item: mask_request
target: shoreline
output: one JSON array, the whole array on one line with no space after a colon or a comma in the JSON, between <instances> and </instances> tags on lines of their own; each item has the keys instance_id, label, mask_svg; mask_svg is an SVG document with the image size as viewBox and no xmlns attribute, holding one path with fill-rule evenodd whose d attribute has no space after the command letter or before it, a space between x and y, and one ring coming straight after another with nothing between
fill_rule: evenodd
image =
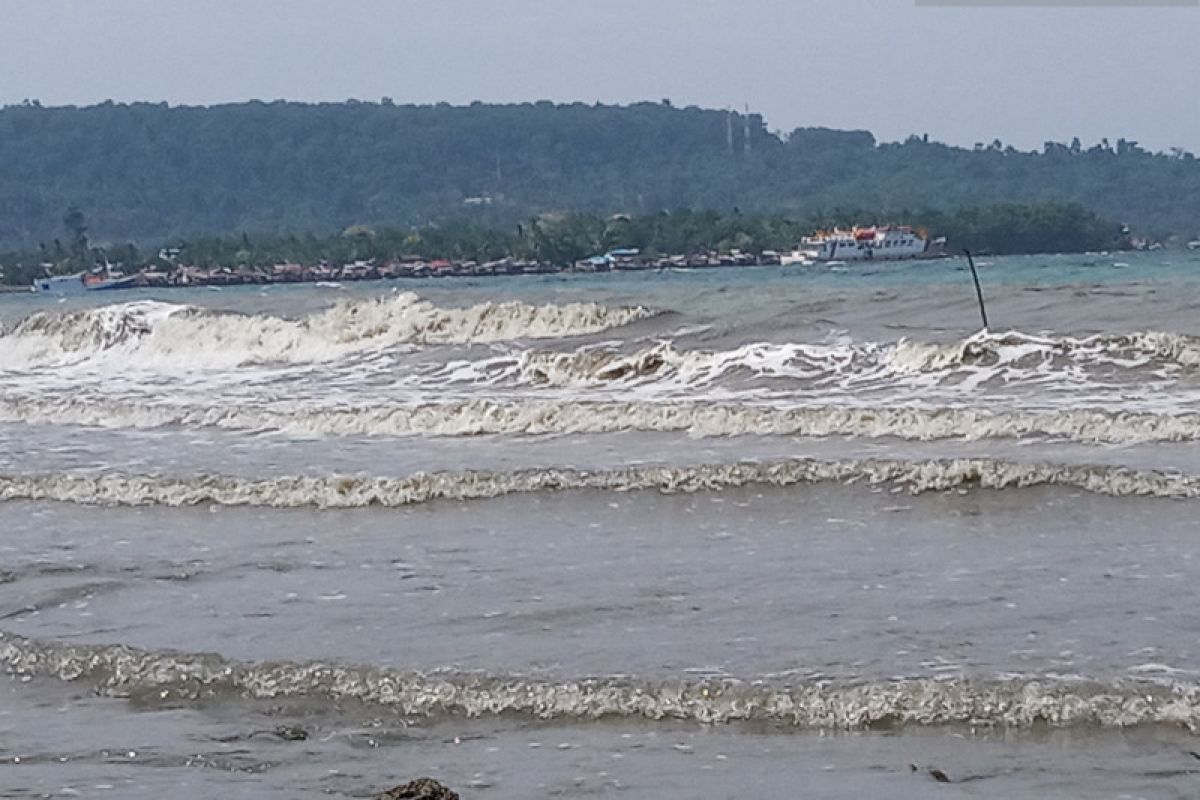
<instances>
[{"instance_id":1,"label":"shoreline","mask_svg":"<svg viewBox=\"0 0 1200 800\"><path fill-rule=\"evenodd\" d=\"M651 260L638 258L616 259L601 263L597 258L568 265L507 259L486 263L445 261L441 260L381 263L358 262L336 266L287 264L277 265L269 271L227 267L208 269L183 266L172 272L146 270L112 279L117 285L78 287L78 292L155 288L182 288L296 284L338 284L349 282L408 279L506 277L529 275L590 274L633 272L691 271L761 267L807 268L812 266L851 263L900 263L949 260L955 257L945 253L906 258L817 261L800 264L783 264L776 253L756 255L734 253L730 255L704 254L696 256L674 256ZM0 285L0 293L41 293L31 286ZM69 292L49 292L77 294L73 286Z\"/></svg>"}]
</instances>

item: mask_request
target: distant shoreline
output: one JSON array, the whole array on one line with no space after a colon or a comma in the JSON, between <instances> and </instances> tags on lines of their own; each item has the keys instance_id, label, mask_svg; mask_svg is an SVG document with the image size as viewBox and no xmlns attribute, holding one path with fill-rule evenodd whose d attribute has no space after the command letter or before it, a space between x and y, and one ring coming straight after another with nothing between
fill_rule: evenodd
<instances>
[{"instance_id":1,"label":"distant shoreline","mask_svg":"<svg viewBox=\"0 0 1200 800\"><path fill-rule=\"evenodd\" d=\"M141 271L128 275L113 276L111 285L99 288L73 287L70 291L36 290L31 287L1 286L0 291L63 294L153 288L186 288L254 285L323 284L384 280L507 277L528 275L593 274L645 272L694 271L759 267L780 267L797 270L822 264L836 265L846 263L900 264L905 262L945 260L953 256L940 252L905 259L856 259L850 262L834 261L794 265L783 265L778 254L770 252L759 254L701 254L650 259L624 258L597 264L595 258L566 265L510 259L481 263L440 260L404 262L390 261L384 263L358 262L340 265L314 265L282 264L269 270L181 267L173 272Z\"/></svg>"},{"instance_id":2,"label":"distant shoreline","mask_svg":"<svg viewBox=\"0 0 1200 800\"><path fill-rule=\"evenodd\" d=\"M10 283L25 286L48 275L73 275L109 264L117 274L145 273L148 283L234 283L360 280L360 272L378 271L380 277L467 276L619 270L726 267L772 264L798 256L797 245L831 231L909 229L941 251L968 249L979 254L1065 253L1152 248L1161 244L1132 234L1128 228L1078 206L1043 203L971 207L948 213L848 213L841 219L796 219L781 215L756 215L689 210L639 216L583 214L544 215L507 229L479 225L468 221L417 228L375 228L359 224L325 236L225 234L163 244L148 253L133 243L92 245L87 236L89 222L77 208L68 215L68 244L0 255L0 266ZM839 260L843 248L811 256ZM880 243L877 254L893 255Z\"/></svg>"}]
</instances>

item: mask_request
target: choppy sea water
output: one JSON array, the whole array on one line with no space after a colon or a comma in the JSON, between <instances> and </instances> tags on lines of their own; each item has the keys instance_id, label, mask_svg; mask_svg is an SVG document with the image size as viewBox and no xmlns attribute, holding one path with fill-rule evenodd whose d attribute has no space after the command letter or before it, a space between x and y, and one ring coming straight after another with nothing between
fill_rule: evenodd
<instances>
[{"instance_id":1,"label":"choppy sea water","mask_svg":"<svg viewBox=\"0 0 1200 800\"><path fill-rule=\"evenodd\" d=\"M1162 253L994 259L981 265L993 330L980 333L971 280L960 262L623 274L99 294L66 299L0 294L0 666L0 796L359 797L428 774L475 798L764 796L1193 797L1200 785L1200 571L1196 551L1200 472L1200 257ZM295 725L309 734L299 742L276 732Z\"/></svg>"}]
</instances>

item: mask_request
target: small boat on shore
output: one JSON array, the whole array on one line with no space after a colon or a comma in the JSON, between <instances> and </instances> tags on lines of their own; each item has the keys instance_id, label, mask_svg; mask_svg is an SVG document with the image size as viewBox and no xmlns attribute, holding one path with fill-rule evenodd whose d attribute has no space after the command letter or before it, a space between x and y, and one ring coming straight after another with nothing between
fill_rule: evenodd
<instances>
[{"instance_id":1,"label":"small boat on shore","mask_svg":"<svg viewBox=\"0 0 1200 800\"><path fill-rule=\"evenodd\" d=\"M805 250L797 249L779 256L779 262L781 266L806 266L815 263L810 252Z\"/></svg>"}]
</instances>

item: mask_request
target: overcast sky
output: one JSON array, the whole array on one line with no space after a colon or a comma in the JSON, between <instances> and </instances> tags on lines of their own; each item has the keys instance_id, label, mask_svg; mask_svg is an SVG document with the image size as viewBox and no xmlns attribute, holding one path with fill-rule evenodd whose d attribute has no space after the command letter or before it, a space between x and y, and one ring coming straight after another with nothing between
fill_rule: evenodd
<instances>
[{"instance_id":1,"label":"overcast sky","mask_svg":"<svg viewBox=\"0 0 1200 800\"><path fill-rule=\"evenodd\" d=\"M47 105L144 100L196 105L257 99L325 100L394 98L397 103L551 100L619 103L668 97L678 105L752 107L775 129L814 126L870 129L885 140L927 131L933 138L968 145L997 138L1027 150L1047 140L1133 138L1156 150L1177 146L1200 152L1200 8L1192 7L1097 7L932 7L900 0L0 0L0 104L35 98Z\"/></svg>"}]
</instances>

